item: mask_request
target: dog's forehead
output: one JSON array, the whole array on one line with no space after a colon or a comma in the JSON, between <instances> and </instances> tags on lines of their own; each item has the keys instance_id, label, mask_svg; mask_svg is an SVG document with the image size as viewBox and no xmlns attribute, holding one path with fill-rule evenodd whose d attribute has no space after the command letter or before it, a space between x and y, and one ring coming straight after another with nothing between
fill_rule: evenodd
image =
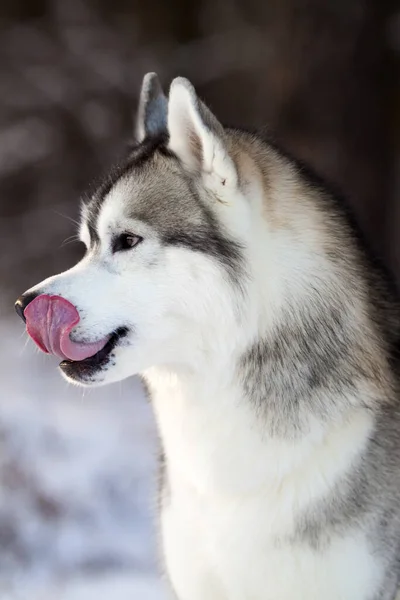
<instances>
[{"instance_id":1,"label":"dog's forehead","mask_svg":"<svg viewBox=\"0 0 400 600\"><path fill-rule=\"evenodd\" d=\"M84 215L92 233L93 228L97 230L100 224L104 227L118 227L123 226L123 221L129 219L143 222L155 229L162 238L168 236L175 232L180 232L190 225L202 225L206 218L205 211L194 184L190 177L186 175L176 160L155 151L145 162L138 164L134 161L124 167L119 174L105 190L100 188L87 206Z\"/></svg>"},{"instance_id":2,"label":"dog's forehead","mask_svg":"<svg viewBox=\"0 0 400 600\"><path fill-rule=\"evenodd\" d=\"M89 202L83 207L82 216L81 238L88 245L99 246L104 234L106 239L124 229L134 233L142 233L134 230L140 220L155 231L164 244L171 246L177 246L213 257L223 265L232 281L238 281L237 275L242 269L241 246L225 234L225 229L210 207L210 198L197 179L187 173L176 158L156 149L153 153L148 155L144 161L134 161L120 168L106 179Z\"/></svg>"},{"instance_id":3,"label":"dog's forehead","mask_svg":"<svg viewBox=\"0 0 400 600\"><path fill-rule=\"evenodd\" d=\"M154 226L159 226L168 221L176 223L198 218L202 216L201 204L195 189L190 180L176 165L166 158L156 156L139 170L134 169L128 173L117 183L109 199L111 205L116 199L123 214L129 217L144 221Z\"/></svg>"}]
</instances>

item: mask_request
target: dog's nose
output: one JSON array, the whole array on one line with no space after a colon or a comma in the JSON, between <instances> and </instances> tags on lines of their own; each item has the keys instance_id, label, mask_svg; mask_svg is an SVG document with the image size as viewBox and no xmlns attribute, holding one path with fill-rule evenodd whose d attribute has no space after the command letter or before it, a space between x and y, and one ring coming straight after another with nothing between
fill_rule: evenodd
<instances>
[{"instance_id":1,"label":"dog's nose","mask_svg":"<svg viewBox=\"0 0 400 600\"><path fill-rule=\"evenodd\" d=\"M18 315L22 318L25 323L26 319L24 315L24 312L27 306L39 295L37 292L33 293L32 292L30 293L22 294L17 300L15 303L15 309Z\"/></svg>"}]
</instances>

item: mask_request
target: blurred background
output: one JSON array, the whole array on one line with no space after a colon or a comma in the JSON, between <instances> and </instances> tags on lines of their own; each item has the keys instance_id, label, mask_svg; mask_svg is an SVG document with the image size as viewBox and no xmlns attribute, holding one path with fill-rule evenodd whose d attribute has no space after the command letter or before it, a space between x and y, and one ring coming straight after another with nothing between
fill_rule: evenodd
<instances>
[{"instance_id":1,"label":"blurred background","mask_svg":"<svg viewBox=\"0 0 400 600\"><path fill-rule=\"evenodd\" d=\"M80 198L104 170L122 154L131 134L142 77L148 71L157 71L167 89L172 76L189 76L203 98L226 124L266 130L283 146L306 161L348 196L361 226L377 254L400 282L400 5L395 0L165 0L34 0L2 0L0 7L0 575L0 600L102 600L112 595L113 600L161 600L166 597L156 570L156 535L153 521L156 438L153 420L138 381L130 380L110 388L85 392L68 386L56 372L56 361L35 352L12 308L17 295L43 278L67 268L82 255L82 247L70 238L75 234Z\"/></svg>"}]
</instances>

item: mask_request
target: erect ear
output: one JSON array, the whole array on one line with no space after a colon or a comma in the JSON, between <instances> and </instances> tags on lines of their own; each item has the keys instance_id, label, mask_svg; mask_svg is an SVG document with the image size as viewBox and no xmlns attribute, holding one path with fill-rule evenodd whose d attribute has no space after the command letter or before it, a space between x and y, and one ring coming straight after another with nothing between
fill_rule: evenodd
<instances>
[{"instance_id":1,"label":"erect ear","mask_svg":"<svg viewBox=\"0 0 400 600\"><path fill-rule=\"evenodd\" d=\"M136 138L138 142L142 142L145 138L157 136L163 133L167 133L167 117L168 101L164 94L158 78L155 73L149 73L144 76L141 91L136 123Z\"/></svg>"},{"instance_id":2,"label":"erect ear","mask_svg":"<svg viewBox=\"0 0 400 600\"><path fill-rule=\"evenodd\" d=\"M190 82L186 78L178 77L172 81L169 95L168 108L168 121L169 147L189 170L200 173L212 174L219 178L222 185L236 186L237 181L237 171L233 160L229 155L225 141L226 135L222 126L213 114L200 100Z\"/></svg>"}]
</instances>

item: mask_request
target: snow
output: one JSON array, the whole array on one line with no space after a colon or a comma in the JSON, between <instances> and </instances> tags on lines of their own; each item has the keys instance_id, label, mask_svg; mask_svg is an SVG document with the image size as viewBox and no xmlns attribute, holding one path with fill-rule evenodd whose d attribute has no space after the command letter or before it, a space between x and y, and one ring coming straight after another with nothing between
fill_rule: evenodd
<instances>
[{"instance_id":1,"label":"snow","mask_svg":"<svg viewBox=\"0 0 400 600\"><path fill-rule=\"evenodd\" d=\"M0 590L2 600L104 600L112 599L116 600L166 600L156 578L122 573L107 576L87 577L68 580L61 580L45 586L37 586L15 590Z\"/></svg>"},{"instance_id":2,"label":"snow","mask_svg":"<svg viewBox=\"0 0 400 600\"><path fill-rule=\"evenodd\" d=\"M156 517L156 432L150 409L146 401L139 381L133 378L113 386L87 390L67 384L58 372L56 360L38 352L26 338L23 325L2 320L0 324L1 346L0 383L0 600L69 600L114 599L164 600L165 596L162 584L158 576L155 523Z\"/></svg>"}]
</instances>

